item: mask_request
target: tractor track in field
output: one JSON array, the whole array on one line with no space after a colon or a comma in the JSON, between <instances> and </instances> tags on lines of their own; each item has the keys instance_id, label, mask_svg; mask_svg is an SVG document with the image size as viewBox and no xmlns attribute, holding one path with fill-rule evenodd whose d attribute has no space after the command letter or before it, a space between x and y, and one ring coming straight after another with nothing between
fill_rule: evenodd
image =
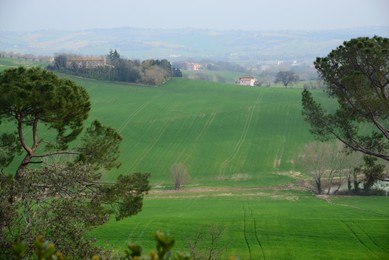
<instances>
[{"instance_id":1,"label":"tractor track in field","mask_svg":"<svg viewBox=\"0 0 389 260\"><path fill-rule=\"evenodd\" d=\"M373 250L366 244L365 243L357 234L354 229L352 229L350 225L347 223L345 222L347 221L342 220L341 222L347 227L356 239L357 240L358 240L361 245L362 245L367 249L374 255L379 258L374 251L375 250Z\"/></svg>"},{"instance_id":2,"label":"tractor track in field","mask_svg":"<svg viewBox=\"0 0 389 260\"><path fill-rule=\"evenodd\" d=\"M187 148L184 152L186 153L186 155L183 160L184 163L190 159L191 154L187 153L187 149L188 150L192 150L193 146L201 139L208 130L209 128L212 124L214 120L217 113L214 110L210 115L208 119L205 123L203 128L201 129L199 133L194 140L192 145L191 148L192 149Z\"/></svg>"},{"instance_id":3,"label":"tractor track in field","mask_svg":"<svg viewBox=\"0 0 389 260\"><path fill-rule=\"evenodd\" d=\"M244 204L242 204L243 210L243 221L244 227L243 225L244 237L249 252L250 258L251 259L253 259L253 250L254 247L258 246L260 250L259 251L259 255L261 255L261 259L266 259L262 243L260 241L257 228L256 219L250 206L247 204L248 209L246 211L246 208ZM253 223L253 232L251 232L251 237L254 232L254 239L256 243L255 242L253 246L250 245L249 238L250 233L248 231L248 222L247 211L250 210L250 218L252 219ZM254 258L254 259L258 259L256 258Z\"/></svg>"},{"instance_id":4,"label":"tractor track in field","mask_svg":"<svg viewBox=\"0 0 389 260\"><path fill-rule=\"evenodd\" d=\"M249 253L250 259L254 259L252 257L252 253L249 241L248 240L246 226L247 226L246 223L246 211L244 205L243 206L243 215L244 213L243 222L244 226L243 229L244 233L244 237Z\"/></svg>"},{"instance_id":5,"label":"tractor track in field","mask_svg":"<svg viewBox=\"0 0 389 260\"><path fill-rule=\"evenodd\" d=\"M246 120L240 136L232 151L231 155L221 163L220 169L219 178L223 179L227 168L230 163L230 162L234 160L238 154L242 146L245 141L252 122L254 112L257 106L261 101L263 96L261 92L260 92L254 104L249 107L248 110L248 116Z\"/></svg>"},{"instance_id":6,"label":"tractor track in field","mask_svg":"<svg viewBox=\"0 0 389 260\"><path fill-rule=\"evenodd\" d=\"M159 134L155 137L153 141L150 146L139 155L128 169L128 171L133 171L144 158L152 151L155 146L159 141L161 137L167 129L169 126L169 125L167 122L161 129L159 132Z\"/></svg>"},{"instance_id":7,"label":"tractor track in field","mask_svg":"<svg viewBox=\"0 0 389 260\"><path fill-rule=\"evenodd\" d=\"M354 223L370 240L374 245L382 250L387 253L388 253L388 250L384 248L377 244L365 230L365 229L362 228L358 223Z\"/></svg>"},{"instance_id":8,"label":"tractor track in field","mask_svg":"<svg viewBox=\"0 0 389 260\"><path fill-rule=\"evenodd\" d=\"M250 127L255 108L255 105L248 107L248 112L249 116L248 116L244 126L241 134L238 140L233 149L231 154L227 159L222 162L221 169L221 177L223 177L225 173L225 170L232 160L233 161L239 152L241 147L246 139L247 134Z\"/></svg>"},{"instance_id":9,"label":"tractor track in field","mask_svg":"<svg viewBox=\"0 0 389 260\"><path fill-rule=\"evenodd\" d=\"M157 99L160 95L159 93L152 98L146 102L141 105L131 113L129 115L123 122L119 128L116 130L120 133L125 129L131 120L133 118L140 112Z\"/></svg>"},{"instance_id":10,"label":"tractor track in field","mask_svg":"<svg viewBox=\"0 0 389 260\"><path fill-rule=\"evenodd\" d=\"M216 115L216 113L214 110L210 115L210 117L205 121L204 125L201 129L197 135L193 140L192 144L189 146L184 146L184 147L179 153L176 158L177 158L176 161L186 163L186 161L190 158L191 154L188 154L188 151L192 150L192 149L209 128L213 121ZM192 125L193 125L196 120L193 120ZM207 116L205 115L201 116L203 117Z\"/></svg>"}]
</instances>

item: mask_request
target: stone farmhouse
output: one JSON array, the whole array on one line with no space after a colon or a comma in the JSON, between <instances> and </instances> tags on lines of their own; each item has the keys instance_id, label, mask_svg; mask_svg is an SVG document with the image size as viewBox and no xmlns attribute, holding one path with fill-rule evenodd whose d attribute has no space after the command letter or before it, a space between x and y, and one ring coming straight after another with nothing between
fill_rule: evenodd
<instances>
[{"instance_id":1,"label":"stone farmhouse","mask_svg":"<svg viewBox=\"0 0 389 260\"><path fill-rule=\"evenodd\" d=\"M87 68L87 69L99 67L103 66L107 66L106 62L106 58L102 56L103 57L85 57L77 56L73 56L71 57L67 57L67 59L66 66L69 67L75 66L79 68Z\"/></svg>"},{"instance_id":2,"label":"stone farmhouse","mask_svg":"<svg viewBox=\"0 0 389 260\"><path fill-rule=\"evenodd\" d=\"M244 86L254 86L255 82L256 82L256 78L252 76L243 76L239 78L236 82L236 84L238 84Z\"/></svg>"}]
</instances>

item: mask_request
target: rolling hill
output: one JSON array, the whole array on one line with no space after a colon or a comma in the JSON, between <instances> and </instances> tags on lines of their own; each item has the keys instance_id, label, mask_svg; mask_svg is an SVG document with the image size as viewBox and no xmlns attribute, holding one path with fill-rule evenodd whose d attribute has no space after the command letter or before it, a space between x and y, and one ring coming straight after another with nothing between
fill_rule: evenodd
<instances>
[{"instance_id":1,"label":"rolling hill","mask_svg":"<svg viewBox=\"0 0 389 260\"><path fill-rule=\"evenodd\" d=\"M389 38L389 27L374 27L324 31L263 31L231 30L223 31L189 28L164 30L124 27L123 28L101 29L94 29L78 31L68 31L48 30L25 32L0 31L0 51L16 52L28 54L43 55L52 55L56 53L69 53L89 55L102 55L107 54L109 50L115 48L123 55L131 59L166 58L170 60L193 58L198 59L207 58L234 62L253 63L282 60L296 60L310 64L316 57L325 55L331 50L346 40L357 37L378 35Z\"/></svg>"},{"instance_id":2,"label":"rolling hill","mask_svg":"<svg viewBox=\"0 0 389 260\"><path fill-rule=\"evenodd\" d=\"M121 148L122 167L108 175L106 179L115 178L118 173L141 172L151 172L153 185L170 185L169 170L174 163L184 163L192 177L193 184L232 185L238 180L244 179L248 185L266 185L289 181L288 177L273 174L277 172L285 172L294 170L294 159L301 146L311 139L307 126L302 119L300 109L300 89L260 88L251 88L232 85L182 79L173 79L161 87L141 87L118 83L110 83L84 79L75 79L76 82L86 87L91 96L92 106L91 119L96 118L118 130L124 138Z\"/></svg>"}]
</instances>

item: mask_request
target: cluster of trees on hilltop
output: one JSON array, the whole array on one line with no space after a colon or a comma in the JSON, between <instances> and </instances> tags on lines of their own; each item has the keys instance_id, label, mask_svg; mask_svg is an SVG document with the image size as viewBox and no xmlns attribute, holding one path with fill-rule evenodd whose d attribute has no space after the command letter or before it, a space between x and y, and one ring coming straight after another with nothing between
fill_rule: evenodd
<instances>
[{"instance_id":1,"label":"cluster of trees on hilltop","mask_svg":"<svg viewBox=\"0 0 389 260\"><path fill-rule=\"evenodd\" d=\"M169 61L165 59L161 60L157 60L151 59L142 61L125 59L121 58L119 53L115 50L111 50L106 57L106 64L103 66L88 67L82 66L74 62L68 62L69 58L74 58L74 55L62 54L55 56L53 65L49 65L49 69L84 77L92 78L102 80L119 81L152 85L160 85L164 83L172 77L182 77L182 73L179 69L173 68Z\"/></svg>"}]
</instances>

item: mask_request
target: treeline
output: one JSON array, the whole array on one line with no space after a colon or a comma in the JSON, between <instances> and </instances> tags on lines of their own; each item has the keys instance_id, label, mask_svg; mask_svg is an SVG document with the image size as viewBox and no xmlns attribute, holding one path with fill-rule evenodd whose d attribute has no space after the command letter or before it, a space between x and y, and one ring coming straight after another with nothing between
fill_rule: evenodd
<instances>
[{"instance_id":1,"label":"treeline","mask_svg":"<svg viewBox=\"0 0 389 260\"><path fill-rule=\"evenodd\" d=\"M171 63L167 59L157 60L151 59L142 61L125 59L121 58L119 53L115 50L111 50L109 54L97 61L91 61L88 63L85 61L86 57L80 57L77 61L77 56L65 54L56 55L53 64L48 67L48 69L71 74L78 76L86 77L100 80L119 81L151 85L160 85L164 83L172 77L182 77L182 74L180 70L172 67Z\"/></svg>"},{"instance_id":2,"label":"treeline","mask_svg":"<svg viewBox=\"0 0 389 260\"><path fill-rule=\"evenodd\" d=\"M5 51L0 51L0 58L11 58L15 59L28 60L42 62L47 62L47 63L51 62L52 58L52 56L46 55L40 55L26 54L10 51L9 52Z\"/></svg>"}]
</instances>

